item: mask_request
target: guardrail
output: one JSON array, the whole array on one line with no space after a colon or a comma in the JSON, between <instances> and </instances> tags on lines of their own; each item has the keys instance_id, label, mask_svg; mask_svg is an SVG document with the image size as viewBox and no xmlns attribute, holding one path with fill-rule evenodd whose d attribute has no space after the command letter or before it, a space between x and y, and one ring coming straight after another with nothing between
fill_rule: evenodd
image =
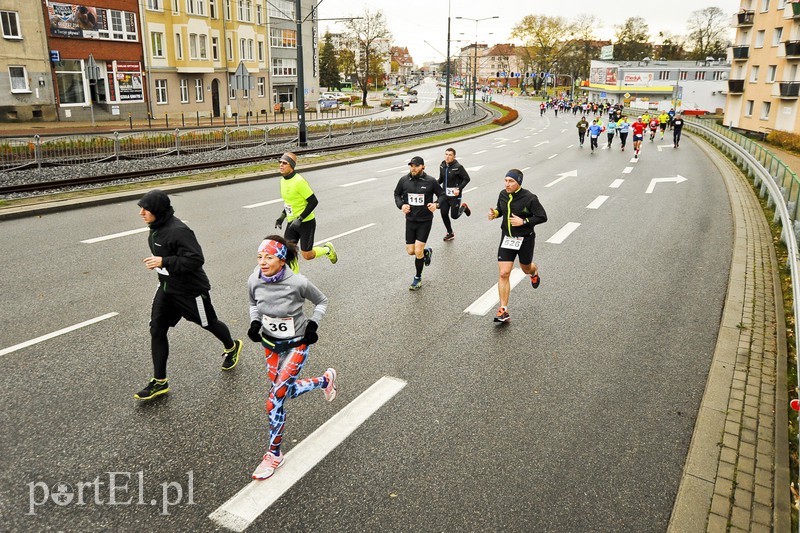
<instances>
[{"instance_id":1,"label":"guardrail","mask_svg":"<svg viewBox=\"0 0 800 533\"><path fill-rule=\"evenodd\" d=\"M47 166L66 166L76 164L88 164L114 160L150 158L202 151L206 152L254 147L291 141L298 138L298 124L283 123L276 125L249 125L237 127L199 128L152 131L75 134L51 137L34 136L0 139L0 171ZM316 134L322 139L333 137L337 130L341 136L352 136L357 134L357 127L367 133L402 129L418 125L425 126L442 121L443 111L439 110L411 117L391 117L319 122L308 127L309 134ZM450 111L457 115L463 111Z\"/></svg>"},{"instance_id":2,"label":"guardrail","mask_svg":"<svg viewBox=\"0 0 800 533\"><path fill-rule=\"evenodd\" d=\"M760 197L768 196L768 206L775 206L775 216L773 222L780 222L782 228L781 239L787 247L792 286L795 351L797 355L797 375L800 380L800 324L798 320L800 307L800 283L798 259L798 235L800 235L800 223L797 219L798 201L800 194L800 182L796 173L767 149L748 138L718 124L709 125L698 119L686 120L688 128L700 135L717 147L745 171L753 180L755 186L760 188Z\"/></svg>"}]
</instances>

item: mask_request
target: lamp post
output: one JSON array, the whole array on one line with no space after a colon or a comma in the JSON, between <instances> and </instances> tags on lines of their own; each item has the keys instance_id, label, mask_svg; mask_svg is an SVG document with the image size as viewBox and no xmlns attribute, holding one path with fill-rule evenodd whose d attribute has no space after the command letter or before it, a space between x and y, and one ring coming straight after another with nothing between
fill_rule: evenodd
<instances>
[{"instance_id":1,"label":"lamp post","mask_svg":"<svg viewBox=\"0 0 800 533\"><path fill-rule=\"evenodd\" d=\"M450 47L451 25L451 2L448 0L448 12L447 33L446 76L445 105L445 117L444 124L450 124L450 110L449 106L450 92L450 79L451 75L450 56Z\"/></svg>"},{"instance_id":2,"label":"lamp post","mask_svg":"<svg viewBox=\"0 0 800 533\"><path fill-rule=\"evenodd\" d=\"M475 21L475 45L473 71L473 89L472 93L473 103L473 115L477 115L476 104L477 82L477 58L478 36L478 23L481 21L500 18L498 16L491 16L478 19L475 19L467 17L456 17L456 19Z\"/></svg>"}]
</instances>

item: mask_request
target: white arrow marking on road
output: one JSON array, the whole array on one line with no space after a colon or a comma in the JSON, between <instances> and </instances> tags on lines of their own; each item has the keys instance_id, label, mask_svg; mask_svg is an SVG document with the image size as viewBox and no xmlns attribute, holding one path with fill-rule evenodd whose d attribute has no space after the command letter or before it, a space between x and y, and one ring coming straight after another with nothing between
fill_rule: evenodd
<instances>
[{"instance_id":1,"label":"white arrow marking on road","mask_svg":"<svg viewBox=\"0 0 800 533\"><path fill-rule=\"evenodd\" d=\"M657 147L659 152L663 151L662 150L662 148L674 148L674 146L670 144L671 145L658 145Z\"/></svg>"},{"instance_id":2,"label":"white arrow marking on road","mask_svg":"<svg viewBox=\"0 0 800 533\"><path fill-rule=\"evenodd\" d=\"M493 287L488 290L479 298L464 310L465 313L481 316L484 316L499 303L499 297L496 283ZM519 268L514 268L510 274L510 285L512 289L521 281L528 276Z\"/></svg>"},{"instance_id":3,"label":"white arrow marking on road","mask_svg":"<svg viewBox=\"0 0 800 533\"><path fill-rule=\"evenodd\" d=\"M666 183L671 182L676 183L681 183L687 181L687 178L680 175L675 176L677 177L661 178L655 178L651 179L650 183L646 191L647 195L652 193L657 183Z\"/></svg>"},{"instance_id":4,"label":"white arrow marking on road","mask_svg":"<svg viewBox=\"0 0 800 533\"><path fill-rule=\"evenodd\" d=\"M618 188L623 184L625 180L623 179L616 179L610 184L609 188Z\"/></svg>"},{"instance_id":5,"label":"white arrow marking on road","mask_svg":"<svg viewBox=\"0 0 800 533\"><path fill-rule=\"evenodd\" d=\"M625 167L622 172L623 174L627 174L631 173L634 167Z\"/></svg>"},{"instance_id":6,"label":"white arrow marking on road","mask_svg":"<svg viewBox=\"0 0 800 533\"><path fill-rule=\"evenodd\" d=\"M209 515L210 519L218 525L239 532L244 531L251 523L340 444L373 414L406 386L406 382L397 378L384 376L356 398L286 454L284 463L269 480L254 480Z\"/></svg>"},{"instance_id":7,"label":"white arrow marking on road","mask_svg":"<svg viewBox=\"0 0 800 533\"><path fill-rule=\"evenodd\" d=\"M480 171L483 167L485 165L482 165L478 166L470 167L466 167L464 168L468 171Z\"/></svg>"},{"instance_id":8,"label":"white arrow marking on road","mask_svg":"<svg viewBox=\"0 0 800 533\"><path fill-rule=\"evenodd\" d=\"M112 312L83 322L36 338L4 349L0 351L0 357L18 350L50 339L76 330L101 321L118 315L118 312Z\"/></svg>"},{"instance_id":9,"label":"white arrow marking on road","mask_svg":"<svg viewBox=\"0 0 800 533\"><path fill-rule=\"evenodd\" d=\"M339 187L348 187L361 184L366 183L377 180L377 178L368 178L370 179L366 179L354 182L339 185L341 186Z\"/></svg>"},{"instance_id":10,"label":"white arrow marking on road","mask_svg":"<svg viewBox=\"0 0 800 533\"><path fill-rule=\"evenodd\" d=\"M315 246L324 244L325 242L332 241L338 238L349 235L356 232L366 229L370 227L375 226L375 223L371 223L366 225L365 225L349 231L336 235L327 238L314 243Z\"/></svg>"},{"instance_id":11,"label":"white arrow marking on road","mask_svg":"<svg viewBox=\"0 0 800 533\"><path fill-rule=\"evenodd\" d=\"M89 239L80 241L81 243L90 244L125 236L141 233L149 231L149 227L141 228L99 237Z\"/></svg>"},{"instance_id":12,"label":"white arrow marking on road","mask_svg":"<svg viewBox=\"0 0 800 533\"><path fill-rule=\"evenodd\" d=\"M280 199L276 199L268 201L252 204L243 206L243 208L248 209L250 209L281 202L283 202L283 198L278 198Z\"/></svg>"},{"instance_id":13,"label":"white arrow marking on road","mask_svg":"<svg viewBox=\"0 0 800 533\"><path fill-rule=\"evenodd\" d=\"M545 242L553 244L560 244L573 232L582 224L571 221L564 226L549 239Z\"/></svg>"},{"instance_id":14,"label":"white arrow marking on road","mask_svg":"<svg viewBox=\"0 0 800 533\"><path fill-rule=\"evenodd\" d=\"M600 195L592 202L585 208L590 209L599 209L599 207L610 197L608 196Z\"/></svg>"},{"instance_id":15,"label":"white arrow marking on road","mask_svg":"<svg viewBox=\"0 0 800 533\"><path fill-rule=\"evenodd\" d=\"M575 177L579 174L577 174L577 170L574 170L566 172L557 175L561 176L560 177L546 185L545 184L546 189L554 185L567 178L568 177Z\"/></svg>"}]
</instances>

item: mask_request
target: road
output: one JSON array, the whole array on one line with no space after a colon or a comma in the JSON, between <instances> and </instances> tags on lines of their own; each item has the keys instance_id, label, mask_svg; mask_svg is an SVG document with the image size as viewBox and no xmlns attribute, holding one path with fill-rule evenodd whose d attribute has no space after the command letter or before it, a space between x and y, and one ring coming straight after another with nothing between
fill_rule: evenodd
<instances>
[{"instance_id":1,"label":"road","mask_svg":"<svg viewBox=\"0 0 800 533\"><path fill-rule=\"evenodd\" d=\"M330 405L317 393L289 401L285 450L291 454L279 472L286 488L268 508L256 510L259 499L230 502L248 483L266 447L267 429L264 354L248 341L238 368L223 374L218 341L195 325L182 322L171 334L170 395L146 405L131 397L150 377L148 309L157 280L141 263L148 251L137 206L131 201L0 223L3 302L0 333L2 416L0 487L0 529L14 531L215 531L223 528L208 516L235 505L253 512L247 531L664 531L669 520L716 339L732 254L732 224L727 193L716 169L688 137L677 151L663 142L645 143L642 157L634 163L631 151L579 149L573 115L540 117L533 103L514 101L523 119L512 128L452 144L473 179L465 195L474 215L454 221L455 241L442 243L444 228L437 215L430 241L435 252L421 291L408 292L414 264L404 251L402 214L394 207L392 192L411 155L421 155L435 177L446 145L304 174L319 196L317 239L335 238L340 263L304 262L301 269L331 300L304 373L315 376L331 365L338 369L341 392ZM215 306L236 336L244 338L249 323L245 280L255 265L256 245L272 230L280 203L244 207L279 199L276 178L171 195L177 214L193 228L204 250ZM534 291L524 279L510 294L511 324L501 328L492 323L493 307L484 316L463 312L496 284L499 226L484 215L495 204L506 169L524 169L523 185L538 194L550 220L537 228L536 259L541 269L542 285ZM99 317L98 321L26 346L29 341ZM382 400L361 396L373 386L386 393Z\"/></svg>"}]
</instances>

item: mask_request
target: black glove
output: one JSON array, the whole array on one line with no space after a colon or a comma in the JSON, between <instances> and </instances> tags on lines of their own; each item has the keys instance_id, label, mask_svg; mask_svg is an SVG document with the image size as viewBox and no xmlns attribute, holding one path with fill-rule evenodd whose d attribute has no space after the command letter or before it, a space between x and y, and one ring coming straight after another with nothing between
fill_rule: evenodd
<instances>
[{"instance_id":1,"label":"black glove","mask_svg":"<svg viewBox=\"0 0 800 533\"><path fill-rule=\"evenodd\" d=\"M261 328L261 321L253 320L250 324L247 334L250 339L254 342L261 343L261 336L260 332Z\"/></svg>"},{"instance_id":2,"label":"black glove","mask_svg":"<svg viewBox=\"0 0 800 533\"><path fill-rule=\"evenodd\" d=\"M285 218L283 216L277 219L276 218L275 227L277 229L282 229L283 222Z\"/></svg>"},{"instance_id":3,"label":"black glove","mask_svg":"<svg viewBox=\"0 0 800 533\"><path fill-rule=\"evenodd\" d=\"M300 227L302 223L302 221L299 217L292 220L287 227L287 231L291 230L297 233L301 232L300 231Z\"/></svg>"},{"instance_id":4,"label":"black glove","mask_svg":"<svg viewBox=\"0 0 800 533\"><path fill-rule=\"evenodd\" d=\"M310 345L316 343L319 339L317 332L318 328L318 324L316 322L309 320L306 325L305 332L304 336L302 340L303 344Z\"/></svg>"}]
</instances>

